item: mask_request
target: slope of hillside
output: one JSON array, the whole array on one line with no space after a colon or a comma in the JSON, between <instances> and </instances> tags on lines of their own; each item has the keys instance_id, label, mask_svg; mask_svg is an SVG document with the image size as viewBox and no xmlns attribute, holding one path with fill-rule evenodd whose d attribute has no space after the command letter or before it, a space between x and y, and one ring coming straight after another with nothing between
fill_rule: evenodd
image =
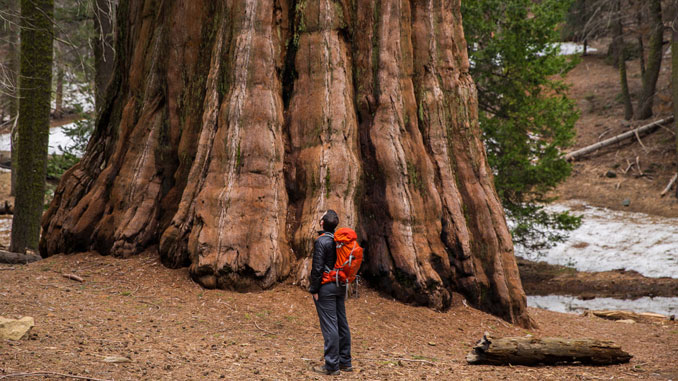
<instances>
[{"instance_id":1,"label":"slope of hillside","mask_svg":"<svg viewBox=\"0 0 678 381\"><path fill-rule=\"evenodd\" d=\"M667 126L648 136L607 147L574 163L572 176L556 190L562 199L580 199L597 206L634 211L669 217L678 217L678 201L675 196L660 197L661 192L678 169L675 147L675 133L672 126ZM592 45L599 51L583 58L580 64L567 75L566 82L571 85L570 96L576 99L582 115L576 125L576 142L572 150L587 146L672 114L670 93L671 51L665 53L657 86L658 90L654 104L655 117L645 121L624 121L617 69L605 62L606 45L601 42ZM641 89L641 80L639 58L627 62L628 79L634 106Z\"/></svg>"}]
</instances>

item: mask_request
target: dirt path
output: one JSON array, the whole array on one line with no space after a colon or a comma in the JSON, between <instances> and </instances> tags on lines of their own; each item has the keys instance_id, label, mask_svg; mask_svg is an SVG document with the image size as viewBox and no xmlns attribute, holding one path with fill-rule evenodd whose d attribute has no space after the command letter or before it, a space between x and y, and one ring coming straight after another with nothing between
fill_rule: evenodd
<instances>
[{"instance_id":1,"label":"dirt path","mask_svg":"<svg viewBox=\"0 0 678 381\"><path fill-rule=\"evenodd\" d=\"M26 315L35 317L36 324L29 339L0 342L0 375L43 370L117 380L158 379L227 379L278 380L324 379L309 372L310 365L321 363L322 339L309 295L295 286L284 285L266 292L245 294L200 288L188 278L186 269L170 270L161 265L154 254L146 253L134 258L125 260L91 254L53 257L27 266L0 265L0 315L14 318ZM530 332L460 304L443 314L426 308L407 306L364 288L359 299L351 299L347 305L352 331L356 373L342 375L342 379L380 380L391 379L527 380L532 379L676 379L678 375L678 324L655 325L637 324L629 325L598 319L529 309L541 328ZM536 336L589 337L613 340L635 356L629 364L604 367L573 366L559 367L502 367L465 365L465 355L486 330L495 336L532 334ZM132 361L127 363L105 363L106 356L124 356ZM62 273L74 273L86 279L83 284L64 278Z\"/></svg>"}]
</instances>

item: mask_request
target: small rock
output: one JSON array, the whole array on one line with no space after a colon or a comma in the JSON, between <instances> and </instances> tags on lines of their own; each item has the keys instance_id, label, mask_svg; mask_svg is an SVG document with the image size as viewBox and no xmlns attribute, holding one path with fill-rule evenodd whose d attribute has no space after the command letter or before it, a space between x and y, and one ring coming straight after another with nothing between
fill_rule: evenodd
<instances>
[{"instance_id":1,"label":"small rock","mask_svg":"<svg viewBox=\"0 0 678 381\"><path fill-rule=\"evenodd\" d=\"M606 177L611 178L616 178L617 176L616 172L611 170L608 170L605 175Z\"/></svg>"},{"instance_id":2,"label":"small rock","mask_svg":"<svg viewBox=\"0 0 678 381\"><path fill-rule=\"evenodd\" d=\"M630 199L625 199L622 201L622 205L625 206L629 206L630 204Z\"/></svg>"},{"instance_id":3,"label":"small rock","mask_svg":"<svg viewBox=\"0 0 678 381\"><path fill-rule=\"evenodd\" d=\"M18 320L0 317L0 339L19 340L34 326L34 318L26 316Z\"/></svg>"}]
</instances>

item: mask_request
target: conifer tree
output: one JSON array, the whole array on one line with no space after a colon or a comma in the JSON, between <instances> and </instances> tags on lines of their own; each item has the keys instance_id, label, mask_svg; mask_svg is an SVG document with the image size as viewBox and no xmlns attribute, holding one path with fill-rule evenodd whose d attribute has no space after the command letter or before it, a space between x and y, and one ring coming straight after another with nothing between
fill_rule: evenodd
<instances>
[{"instance_id":1,"label":"conifer tree","mask_svg":"<svg viewBox=\"0 0 678 381\"><path fill-rule=\"evenodd\" d=\"M567 97L565 84L559 79L573 67L577 59L561 56L556 42L559 36L557 27L563 20L571 2L556 0L533 1L529 0L481 0L461 2L465 34L468 42L472 76L478 85L479 117L490 164L496 173L495 182L497 190L508 215L514 222L512 231L515 242L540 246L561 236L542 232L549 230L544 228L574 228L579 220L565 213L555 214L547 213L540 204L549 201L547 193L570 175L570 165L563 157L562 150L571 144L574 134L574 124L578 117L574 102Z\"/></svg>"}]
</instances>

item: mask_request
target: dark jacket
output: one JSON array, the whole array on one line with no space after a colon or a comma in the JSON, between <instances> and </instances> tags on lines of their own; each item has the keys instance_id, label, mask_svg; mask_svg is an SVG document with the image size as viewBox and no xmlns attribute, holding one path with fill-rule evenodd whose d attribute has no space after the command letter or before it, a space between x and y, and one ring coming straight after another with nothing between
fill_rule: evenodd
<instances>
[{"instance_id":1,"label":"dark jacket","mask_svg":"<svg viewBox=\"0 0 678 381\"><path fill-rule=\"evenodd\" d=\"M311 272L309 282L310 280L309 292L312 294L318 293L321 285L322 276L325 271L326 267L330 269L334 267L336 260L336 248L333 236L333 232L321 231L317 233L321 236L315 240L312 257L313 259Z\"/></svg>"}]
</instances>

